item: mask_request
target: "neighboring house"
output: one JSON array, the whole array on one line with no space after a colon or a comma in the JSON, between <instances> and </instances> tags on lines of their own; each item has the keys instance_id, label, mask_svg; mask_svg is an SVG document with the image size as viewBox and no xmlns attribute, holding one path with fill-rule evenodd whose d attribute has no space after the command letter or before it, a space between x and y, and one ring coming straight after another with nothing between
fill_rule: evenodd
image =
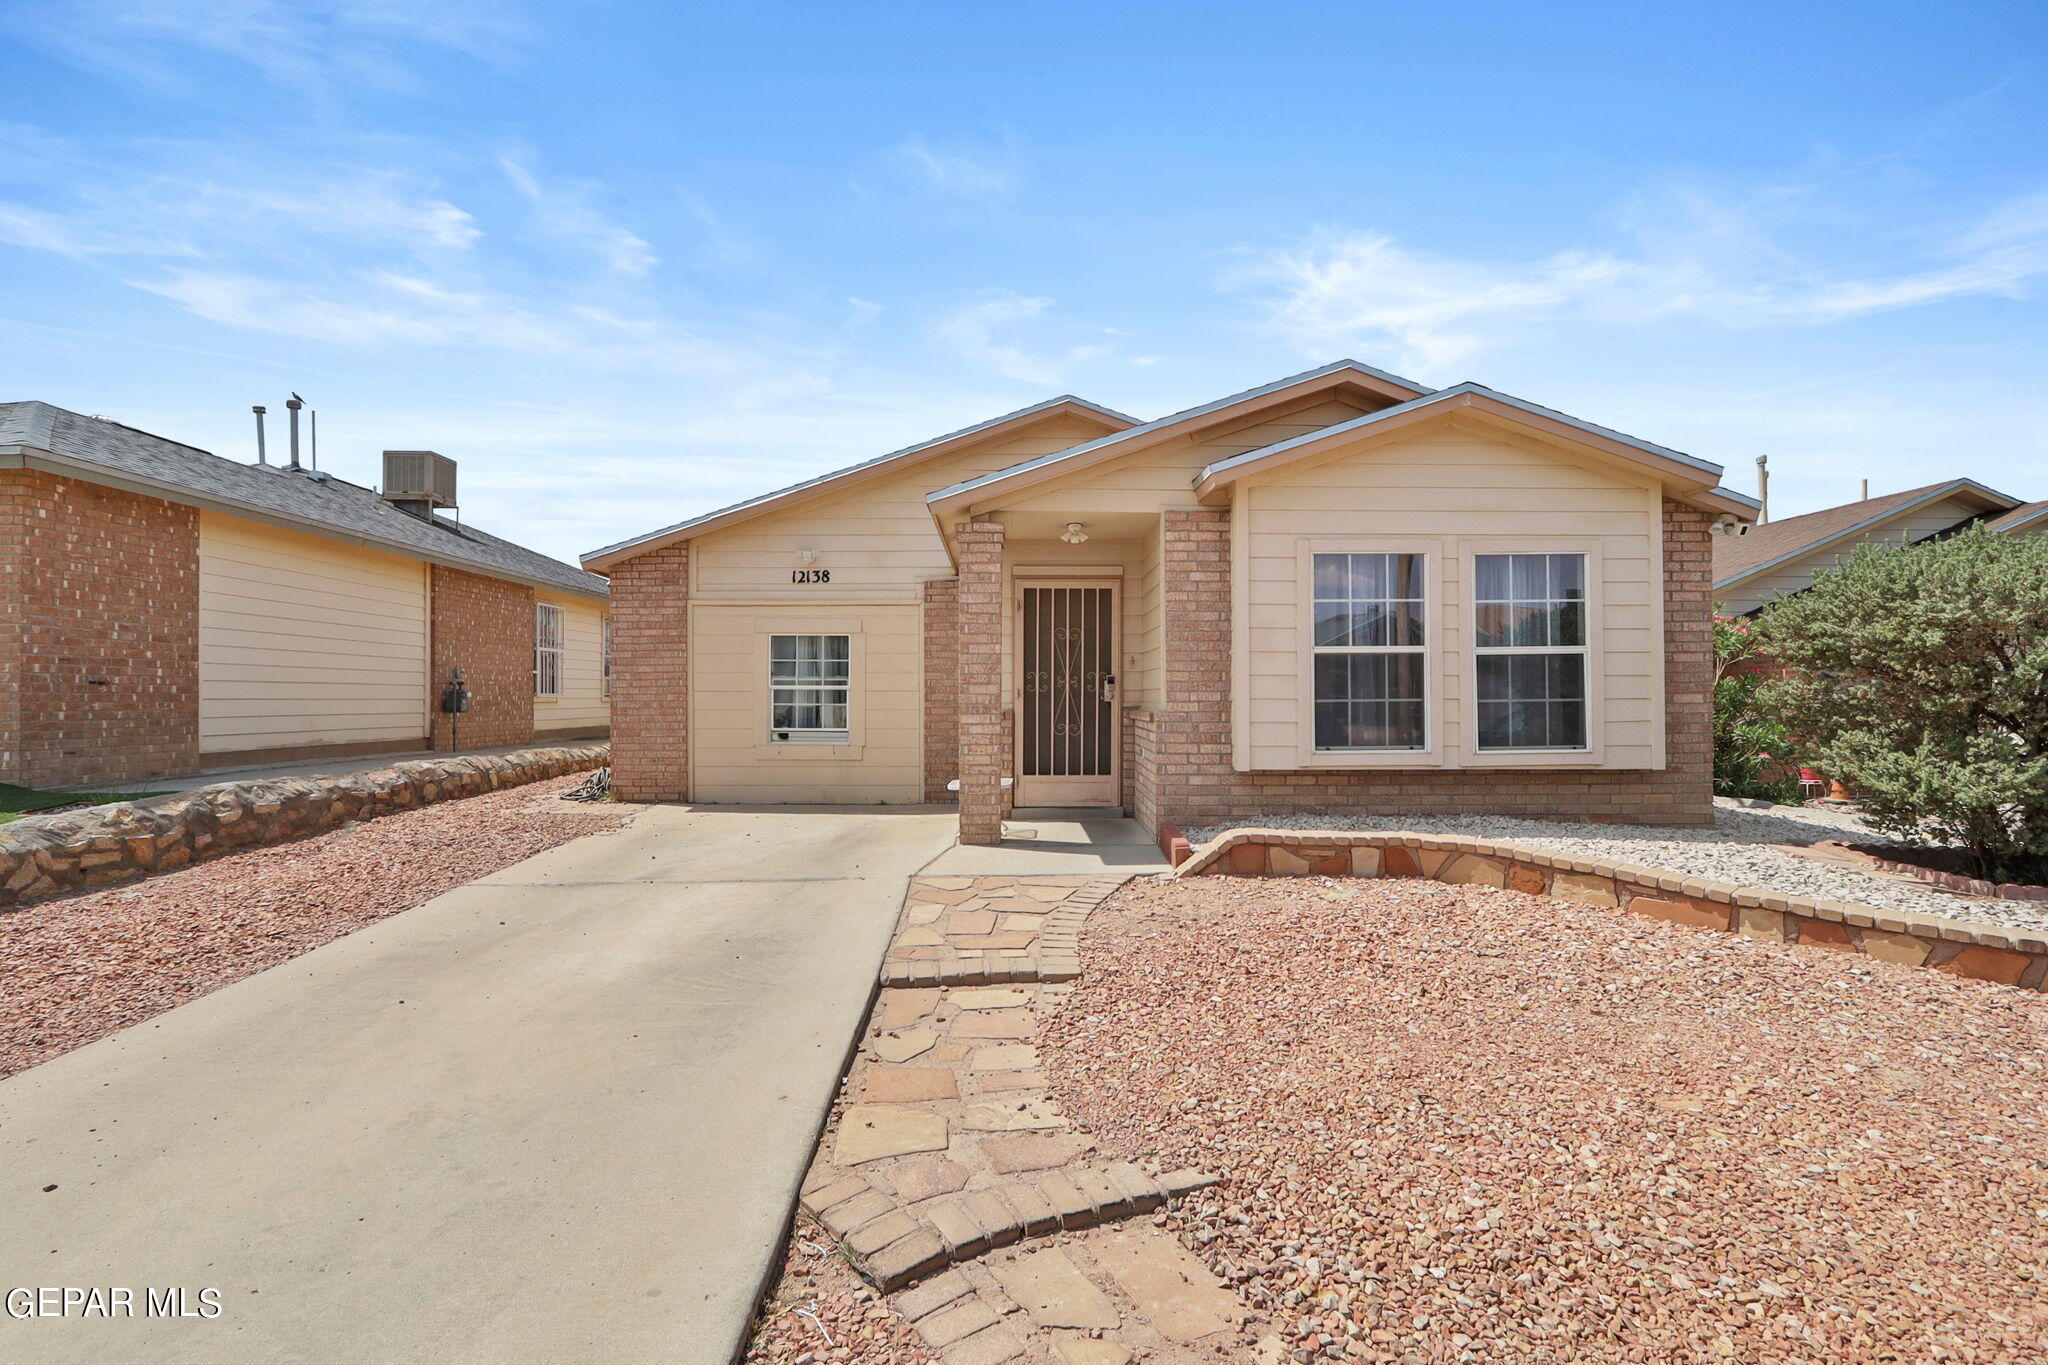
<instances>
[{"instance_id":1,"label":"neighboring house","mask_svg":"<svg viewBox=\"0 0 2048 1365\"><path fill-rule=\"evenodd\" d=\"M1773 599L1801 591L1812 584L1816 573L1834 566L1864 543L1910 544L1945 535L1981 521L2001 531L2023 534L2048 527L2048 503L2020 504L2018 500L1963 477L1754 526L1745 534L1714 538L1714 596L1721 608L1733 616L1751 614Z\"/></svg>"},{"instance_id":2,"label":"neighboring house","mask_svg":"<svg viewBox=\"0 0 2048 1365\"><path fill-rule=\"evenodd\" d=\"M1018 806L1126 807L1149 827L1327 809L1496 813L1690 824L1710 820L1710 525L1748 521L1756 502L1718 486L1720 467L1470 383L1436 390L1345 360L1146 423L1067 396L586 555L584 566L611 576L616 627L614 785L627 798L738 802L910 802L943 800L957 777L963 841L996 839L1011 777Z\"/></svg>"},{"instance_id":3,"label":"neighboring house","mask_svg":"<svg viewBox=\"0 0 2048 1365\"><path fill-rule=\"evenodd\" d=\"M49 787L104 783L261 763L451 747L451 723L437 705L453 667L463 668L474 703L459 725L464 748L608 733L609 707L603 657L608 595L605 580L437 514L453 501L453 464L427 452L386 452L386 475L440 472L437 481L380 494L324 473L275 465L246 465L112 422L35 402L0 403L0 782Z\"/></svg>"}]
</instances>

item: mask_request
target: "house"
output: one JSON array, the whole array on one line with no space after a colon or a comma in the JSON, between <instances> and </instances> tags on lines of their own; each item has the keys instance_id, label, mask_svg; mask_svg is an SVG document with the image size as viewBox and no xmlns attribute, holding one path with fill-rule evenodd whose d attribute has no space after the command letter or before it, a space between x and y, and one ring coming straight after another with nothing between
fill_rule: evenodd
<instances>
[{"instance_id":1,"label":"house","mask_svg":"<svg viewBox=\"0 0 2048 1365\"><path fill-rule=\"evenodd\" d=\"M0 403L0 782L46 787L109 783L255 764L461 746L480 748L609 732L609 704L603 658L608 592L605 580L458 522L437 509L454 504L454 463L429 452L386 452L386 494L294 465L239 463L175 441L40 402ZM453 718L437 709L443 686L458 666L473 697L469 713Z\"/></svg>"},{"instance_id":2,"label":"house","mask_svg":"<svg viewBox=\"0 0 2048 1365\"><path fill-rule=\"evenodd\" d=\"M1729 615L1749 615L1773 599L1801 591L1812 584L1815 574L1839 563L1861 544L1879 542L1903 545L1933 539L1981 522L2003 533L2026 534L2048 527L2048 503L2027 504L1966 477L1857 501L1755 526L1744 535L1717 537L1714 546L1714 596Z\"/></svg>"},{"instance_id":3,"label":"house","mask_svg":"<svg viewBox=\"0 0 2048 1365\"><path fill-rule=\"evenodd\" d=\"M1126 808L1148 827L1337 808L1702 823L1710 819L1710 527L1748 521L1757 503L1719 485L1719 466L1469 382L1436 390L1347 359L1145 422L1071 396L1054 398L859 465L610 546L582 560L611 579L616 642L613 783L627 798L736 802L943 801L957 779L963 841L997 839L1005 806Z\"/></svg>"}]
</instances>

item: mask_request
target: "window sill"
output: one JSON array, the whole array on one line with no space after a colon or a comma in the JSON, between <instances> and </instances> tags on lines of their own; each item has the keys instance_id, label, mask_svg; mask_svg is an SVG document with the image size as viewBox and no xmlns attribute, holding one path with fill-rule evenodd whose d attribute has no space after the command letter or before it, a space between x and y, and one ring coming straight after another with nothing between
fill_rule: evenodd
<instances>
[{"instance_id":1,"label":"window sill","mask_svg":"<svg viewBox=\"0 0 2048 1365\"><path fill-rule=\"evenodd\" d=\"M1443 766L1444 760L1440 750L1434 748L1423 750L1310 750L1302 755L1300 766L1304 768L1394 768L1431 769Z\"/></svg>"},{"instance_id":2,"label":"window sill","mask_svg":"<svg viewBox=\"0 0 2048 1365\"><path fill-rule=\"evenodd\" d=\"M780 761L857 761L863 756L864 744L851 741L814 741L772 741L756 744L755 750L757 757Z\"/></svg>"},{"instance_id":3,"label":"window sill","mask_svg":"<svg viewBox=\"0 0 2048 1365\"><path fill-rule=\"evenodd\" d=\"M1469 768L1523 768L1606 767L1604 754L1596 749L1568 750L1544 749L1475 751L1464 756L1461 766Z\"/></svg>"}]
</instances>

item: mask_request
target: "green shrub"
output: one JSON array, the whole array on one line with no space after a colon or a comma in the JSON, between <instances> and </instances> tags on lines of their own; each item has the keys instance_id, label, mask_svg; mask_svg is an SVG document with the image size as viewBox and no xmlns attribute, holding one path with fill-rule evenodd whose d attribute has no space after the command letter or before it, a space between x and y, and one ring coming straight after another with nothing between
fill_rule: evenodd
<instances>
[{"instance_id":1,"label":"green shrub","mask_svg":"<svg viewBox=\"0 0 2048 1365\"><path fill-rule=\"evenodd\" d=\"M1760 709L1758 698L1764 679L1738 671L1738 665L1758 657L1761 651L1759 634L1744 620L1716 614L1714 622L1717 668L1714 690L1714 790L1717 795L1788 802L1798 799L1799 786L1795 778L1773 775L1782 772L1792 755L1785 727Z\"/></svg>"},{"instance_id":2,"label":"green shrub","mask_svg":"<svg viewBox=\"0 0 2048 1365\"><path fill-rule=\"evenodd\" d=\"M2048 536L2006 537L1975 528L1942 540L1904 548L1867 544L1805 591L1772 604L1760 621L1762 645L1795 672L1766 686L1758 702L1794 736L1816 765L1853 783L1869 821L1888 834L1961 846L1969 852L1977 875L2001 881L2048 882Z\"/></svg>"}]
</instances>

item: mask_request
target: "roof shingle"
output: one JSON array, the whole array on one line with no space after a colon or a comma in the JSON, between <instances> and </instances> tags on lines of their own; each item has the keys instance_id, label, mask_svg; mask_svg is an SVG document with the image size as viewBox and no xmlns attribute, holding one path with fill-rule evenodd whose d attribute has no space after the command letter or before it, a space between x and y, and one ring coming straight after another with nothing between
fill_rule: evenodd
<instances>
[{"instance_id":1,"label":"roof shingle","mask_svg":"<svg viewBox=\"0 0 2048 1365\"><path fill-rule=\"evenodd\" d=\"M535 585L590 596L608 596L608 580L474 528L437 516L431 523L387 504L374 491L327 474L292 473L279 466L248 466L163 437L39 402L0 403L0 450L17 446L98 468L156 487L174 502L181 492L211 503L304 524L316 534L322 528L397 551Z\"/></svg>"}]
</instances>

